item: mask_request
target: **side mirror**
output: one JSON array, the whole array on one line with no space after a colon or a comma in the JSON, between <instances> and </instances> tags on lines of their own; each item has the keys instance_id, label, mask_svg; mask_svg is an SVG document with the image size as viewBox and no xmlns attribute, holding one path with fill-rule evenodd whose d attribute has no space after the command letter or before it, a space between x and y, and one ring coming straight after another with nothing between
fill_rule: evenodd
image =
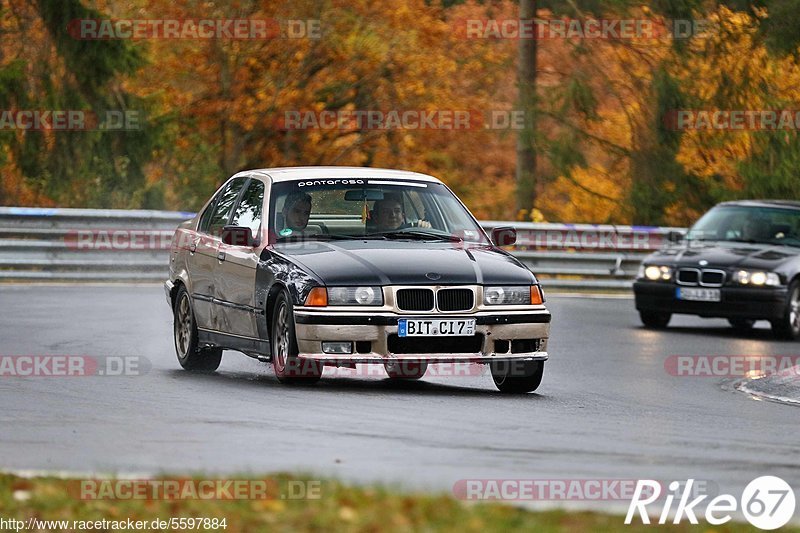
<instances>
[{"instance_id":1,"label":"side mirror","mask_svg":"<svg viewBox=\"0 0 800 533\"><path fill-rule=\"evenodd\" d=\"M672 243L677 243L681 242L684 238L684 234L682 232L672 230L674 231L669 231L666 236L667 240L668 241Z\"/></svg>"},{"instance_id":2,"label":"side mirror","mask_svg":"<svg viewBox=\"0 0 800 533\"><path fill-rule=\"evenodd\" d=\"M253 238L251 230L246 227L228 225L223 228L221 236L222 242L227 245L237 246L252 247L257 246L257 241Z\"/></svg>"},{"instance_id":3,"label":"side mirror","mask_svg":"<svg viewBox=\"0 0 800 533\"><path fill-rule=\"evenodd\" d=\"M507 226L496 227L491 230L491 238L495 245L500 246L509 246L515 244L517 237L517 233L515 228Z\"/></svg>"}]
</instances>

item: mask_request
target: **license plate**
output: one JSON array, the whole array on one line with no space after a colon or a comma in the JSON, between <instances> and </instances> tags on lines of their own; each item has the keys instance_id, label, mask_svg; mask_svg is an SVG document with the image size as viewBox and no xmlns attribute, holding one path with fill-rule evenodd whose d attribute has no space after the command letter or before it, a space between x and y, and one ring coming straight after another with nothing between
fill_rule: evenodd
<instances>
[{"instance_id":1,"label":"license plate","mask_svg":"<svg viewBox=\"0 0 800 533\"><path fill-rule=\"evenodd\" d=\"M472 336L475 332L475 319L400 319L398 322L398 337L423 336Z\"/></svg>"},{"instance_id":2,"label":"license plate","mask_svg":"<svg viewBox=\"0 0 800 533\"><path fill-rule=\"evenodd\" d=\"M683 300L714 302L721 302L721 291L718 289L694 288L678 287L676 290L676 298Z\"/></svg>"}]
</instances>

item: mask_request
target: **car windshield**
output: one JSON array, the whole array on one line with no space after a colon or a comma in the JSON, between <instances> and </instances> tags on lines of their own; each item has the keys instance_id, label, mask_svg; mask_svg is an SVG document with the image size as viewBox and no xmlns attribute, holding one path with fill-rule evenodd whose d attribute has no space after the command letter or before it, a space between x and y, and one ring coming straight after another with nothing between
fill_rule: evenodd
<instances>
[{"instance_id":1,"label":"car windshield","mask_svg":"<svg viewBox=\"0 0 800 533\"><path fill-rule=\"evenodd\" d=\"M789 209L768 207L746 206L721 206L712 209L701 218L690 230L686 238L691 241L725 241L784 245L800 247L800 209Z\"/></svg>"},{"instance_id":2,"label":"car windshield","mask_svg":"<svg viewBox=\"0 0 800 533\"><path fill-rule=\"evenodd\" d=\"M302 180L274 183L270 198L270 233L276 241L363 239L463 242L489 244L486 235L461 202L442 184L429 182L395 181L387 179L331 179Z\"/></svg>"}]
</instances>

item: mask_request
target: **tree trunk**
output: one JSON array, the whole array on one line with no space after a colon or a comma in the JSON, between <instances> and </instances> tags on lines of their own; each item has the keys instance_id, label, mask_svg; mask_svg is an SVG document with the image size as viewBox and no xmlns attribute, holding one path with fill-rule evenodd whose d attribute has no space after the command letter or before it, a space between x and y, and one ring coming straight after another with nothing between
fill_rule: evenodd
<instances>
[{"instance_id":1,"label":"tree trunk","mask_svg":"<svg viewBox=\"0 0 800 533\"><path fill-rule=\"evenodd\" d=\"M517 194L517 209L530 211L535 206L536 198L536 157L534 133L535 129L536 86L537 48L537 39L530 39L520 39L519 43L518 64L518 110L522 111L525 117L524 128L518 131L516 152L517 156L516 176ZM519 16L520 20L533 20L536 15L536 0L520 0L520 7Z\"/></svg>"}]
</instances>

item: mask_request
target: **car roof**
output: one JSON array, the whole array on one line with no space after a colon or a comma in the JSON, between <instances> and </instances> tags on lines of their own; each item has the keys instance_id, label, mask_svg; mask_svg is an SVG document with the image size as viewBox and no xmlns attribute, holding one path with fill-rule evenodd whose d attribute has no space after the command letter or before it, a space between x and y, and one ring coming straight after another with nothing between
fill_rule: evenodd
<instances>
[{"instance_id":1,"label":"car roof","mask_svg":"<svg viewBox=\"0 0 800 533\"><path fill-rule=\"evenodd\" d=\"M731 206L754 207L779 207L800 209L800 201L782 200L755 200L743 200L723 202L717 205L720 206Z\"/></svg>"},{"instance_id":2,"label":"car roof","mask_svg":"<svg viewBox=\"0 0 800 533\"><path fill-rule=\"evenodd\" d=\"M338 178L379 178L397 180L420 181L442 183L439 179L429 175L408 171L391 169L364 167L330 166L308 166L304 167L285 167L256 169L239 172L235 176L258 175L271 178L275 182L311 179Z\"/></svg>"}]
</instances>

